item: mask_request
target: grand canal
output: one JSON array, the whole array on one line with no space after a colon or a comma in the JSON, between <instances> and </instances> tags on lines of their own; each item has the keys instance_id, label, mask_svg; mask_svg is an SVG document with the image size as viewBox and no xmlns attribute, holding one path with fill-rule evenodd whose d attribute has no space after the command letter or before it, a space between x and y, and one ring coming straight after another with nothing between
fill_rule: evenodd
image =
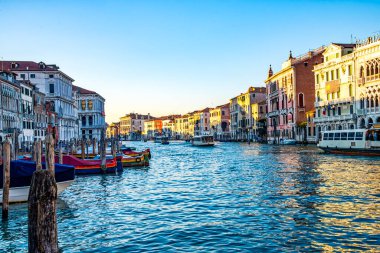
<instances>
[{"instance_id":1,"label":"grand canal","mask_svg":"<svg viewBox=\"0 0 380 253\"><path fill-rule=\"evenodd\" d=\"M62 252L256 252L264 251L283 252L306 251L356 251L367 250L380 251L380 159L357 157L334 156L321 154L315 146L278 146L232 143L218 143L214 148L198 148L182 142L174 142L168 145L138 142L126 143L140 148L150 147L153 155L150 168L140 169L128 169L117 175L78 176L75 183L59 196L57 215L58 220L59 246ZM27 252L27 216L26 203L10 206L10 217L8 222L2 222L0 229L0 250L4 252Z\"/></svg>"}]
</instances>

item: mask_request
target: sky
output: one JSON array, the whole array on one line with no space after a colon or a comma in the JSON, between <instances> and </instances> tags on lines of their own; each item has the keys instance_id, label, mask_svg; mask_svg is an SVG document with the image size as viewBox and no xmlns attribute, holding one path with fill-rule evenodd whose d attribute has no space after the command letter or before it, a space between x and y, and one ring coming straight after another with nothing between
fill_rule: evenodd
<instances>
[{"instance_id":1,"label":"sky","mask_svg":"<svg viewBox=\"0 0 380 253\"><path fill-rule=\"evenodd\" d=\"M228 103L230 99L245 91L251 86L264 86L270 63L274 72L279 71L282 63L288 58L290 49L294 56L306 53L311 49L334 42L345 43L355 42L355 38L362 39L380 32L380 1L298 1L210 0L103 0L29 1L0 0L0 21L2 28L0 39L0 60L28 60L58 65L63 72L75 79L74 84L97 92L106 99L106 121L110 123L131 112L160 116L172 114L183 114L196 110Z\"/></svg>"}]
</instances>

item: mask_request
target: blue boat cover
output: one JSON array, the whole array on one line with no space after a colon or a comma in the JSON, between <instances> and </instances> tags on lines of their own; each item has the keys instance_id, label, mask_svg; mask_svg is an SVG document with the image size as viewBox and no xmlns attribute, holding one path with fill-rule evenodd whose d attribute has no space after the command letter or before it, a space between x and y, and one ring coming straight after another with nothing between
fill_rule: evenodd
<instances>
[{"instance_id":1,"label":"blue boat cover","mask_svg":"<svg viewBox=\"0 0 380 253\"><path fill-rule=\"evenodd\" d=\"M20 160L11 161L10 176L10 187L17 187L30 186L31 181L33 173L36 169L36 163L32 161ZM58 164L55 164L55 176L56 182L62 182L72 180L74 180L75 176L75 170L74 166ZM0 190L3 186L3 173L1 170L0 177ZM41 163L44 170L45 168L45 163ZM3 166L0 167L3 169Z\"/></svg>"}]
</instances>

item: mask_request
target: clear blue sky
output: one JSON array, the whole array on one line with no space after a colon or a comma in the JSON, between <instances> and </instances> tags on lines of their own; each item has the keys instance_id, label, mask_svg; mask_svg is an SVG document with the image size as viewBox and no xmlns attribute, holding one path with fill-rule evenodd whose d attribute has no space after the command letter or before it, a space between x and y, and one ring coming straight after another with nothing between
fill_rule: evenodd
<instances>
[{"instance_id":1,"label":"clear blue sky","mask_svg":"<svg viewBox=\"0 0 380 253\"><path fill-rule=\"evenodd\" d=\"M182 114L195 110L227 103L229 99L247 90L250 85L263 86L270 63L276 72L287 58L290 49L295 56L314 48L334 42L351 42L351 37L364 38L380 30L380 1L289 1L199 0L105 1L26 1L0 0L0 19L2 26L0 45L0 56L5 60L25 60L42 61L60 66L61 70L75 79L74 84L96 91L106 98L107 122L116 121L121 116L130 112L150 113L155 116L177 113Z\"/></svg>"}]
</instances>

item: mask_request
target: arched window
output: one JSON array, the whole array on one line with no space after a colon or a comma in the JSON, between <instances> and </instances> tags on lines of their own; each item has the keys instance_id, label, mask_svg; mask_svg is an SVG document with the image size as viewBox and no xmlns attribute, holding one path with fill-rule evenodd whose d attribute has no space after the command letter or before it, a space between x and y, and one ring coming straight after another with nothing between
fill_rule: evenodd
<instances>
[{"instance_id":1,"label":"arched window","mask_svg":"<svg viewBox=\"0 0 380 253\"><path fill-rule=\"evenodd\" d=\"M364 77L364 70L363 66L361 66L360 71L360 78Z\"/></svg>"},{"instance_id":2,"label":"arched window","mask_svg":"<svg viewBox=\"0 0 380 253\"><path fill-rule=\"evenodd\" d=\"M304 94L303 93L299 93L298 96L298 101L299 107L304 107Z\"/></svg>"},{"instance_id":3,"label":"arched window","mask_svg":"<svg viewBox=\"0 0 380 253\"><path fill-rule=\"evenodd\" d=\"M84 116L82 116L82 126L86 126L86 117Z\"/></svg>"},{"instance_id":4,"label":"arched window","mask_svg":"<svg viewBox=\"0 0 380 253\"><path fill-rule=\"evenodd\" d=\"M318 103L321 99L320 98L320 93L321 92L317 91L317 101Z\"/></svg>"},{"instance_id":5,"label":"arched window","mask_svg":"<svg viewBox=\"0 0 380 253\"><path fill-rule=\"evenodd\" d=\"M366 71L366 76L370 76L370 68L368 65Z\"/></svg>"}]
</instances>

